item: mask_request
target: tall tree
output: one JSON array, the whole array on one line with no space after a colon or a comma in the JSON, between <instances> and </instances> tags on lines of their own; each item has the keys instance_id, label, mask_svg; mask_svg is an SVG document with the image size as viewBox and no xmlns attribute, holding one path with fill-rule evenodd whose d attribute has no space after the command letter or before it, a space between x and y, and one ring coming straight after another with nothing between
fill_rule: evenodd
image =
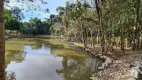
<instances>
[{"instance_id":1,"label":"tall tree","mask_svg":"<svg viewBox=\"0 0 142 80\"><path fill-rule=\"evenodd\" d=\"M4 30L5 32L4 25L4 15L3 17L4 13L4 0L0 0L0 80L5 80L5 39L4 34L5 36L4 32L5 34Z\"/></svg>"}]
</instances>

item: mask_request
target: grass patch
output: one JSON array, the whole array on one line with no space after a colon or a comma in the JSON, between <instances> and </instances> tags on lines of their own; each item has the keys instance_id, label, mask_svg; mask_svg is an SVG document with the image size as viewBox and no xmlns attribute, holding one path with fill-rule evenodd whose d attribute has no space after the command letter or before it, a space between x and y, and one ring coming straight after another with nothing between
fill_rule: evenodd
<instances>
[{"instance_id":1,"label":"grass patch","mask_svg":"<svg viewBox=\"0 0 142 80\"><path fill-rule=\"evenodd\" d=\"M84 47L84 44L82 43L74 42L74 45L80 47Z\"/></svg>"}]
</instances>

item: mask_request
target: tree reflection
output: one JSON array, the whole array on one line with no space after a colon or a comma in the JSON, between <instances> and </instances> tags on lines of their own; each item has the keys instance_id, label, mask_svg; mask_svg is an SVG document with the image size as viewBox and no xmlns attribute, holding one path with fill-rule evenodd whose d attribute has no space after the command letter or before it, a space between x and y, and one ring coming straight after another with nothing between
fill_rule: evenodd
<instances>
[{"instance_id":1,"label":"tree reflection","mask_svg":"<svg viewBox=\"0 0 142 80\"><path fill-rule=\"evenodd\" d=\"M6 67L9 63L10 64L11 61L13 61L17 63L21 63L24 59L25 60L26 53L24 52L10 51L5 51L7 52L6 55Z\"/></svg>"},{"instance_id":2,"label":"tree reflection","mask_svg":"<svg viewBox=\"0 0 142 80\"><path fill-rule=\"evenodd\" d=\"M20 63L24 60L25 60L26 53L24 52L11 51L7 51L6 58L6 67L5 67L6 69L9 63L10 65L11 61L14 61L16 63ZM16 80L16 77L15 72L5 72L6 74L6 80Z\"/></svg>"},{"instance_id":3,"label":"tree reflection","mask_svg":"<svg viewBox=\"0 0 142 80\"><path fill-rule=\"evenodd\" d=\"M92 72L97 71L97 69L101 64L102 63L99 59L98 61L96 57L95 59L89 58L80 59L78 58L73 58L65 56L64 58L63 56L62 63L63 68L58 70L56 70L56 73L60 75L60 74L64 74L64 76L65 80L88 80L90 77L92 73Z\"/></svg>"},{"instance_id":4,"label":"tree reflection","mask_svg":"<svg viewBox=\"0 0 142 80\"><path fill-rule=\"evenodd\" d=\"M15 72L6 72L7 75L6 80L16 80L16 77Z\"/></svg>"}]
</instances>

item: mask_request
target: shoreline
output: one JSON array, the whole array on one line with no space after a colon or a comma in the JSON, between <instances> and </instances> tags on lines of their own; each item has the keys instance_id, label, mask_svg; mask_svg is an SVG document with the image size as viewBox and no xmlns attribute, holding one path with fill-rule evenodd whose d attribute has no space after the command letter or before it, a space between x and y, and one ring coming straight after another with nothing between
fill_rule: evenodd
<instances>
[{"instance_id":1,"label":"shoreline","mask_svg":"<svg viewBox=\"0 0 142 80\"><path fill-rule=\"evenodd\" d=\"M6 38L5 39L5 40L9 40L13 38L19 38L20 36L21 35L17 35L13 36L10 36Z\"/></svg>"},{"instance_id":2,"label":"shoreline","mask_svg":"<svg viewBox=\"0 0 142 80\"><path fill-rule=\"evenodd\" d=\"M97 54L93 51L87 48L82 47L74 45L73 42L70 42L62 40L61 41L65 42L70 46L75 47L75 49L79 49L78 48L85 51L89 54L93 54L92 55L100 58L104 60L104 63L101 64L103 65L98 68L99 71L96 73L92 74L92 77L89 78L92 80L131 80L135 79L132 77L134 77L132 71L136 66L137 68L137 65L135 64L137 57L141 56L141 54L139 53L142 53L142 52L139 52L138 54L138 51L131 51L131 54L125 55L122 56L117 59L112 59L114 58L106 55L98 54ZM95 77L93 76L94 74L95 76ZM115 55L114 53L113 55ZM136 71L135 73L137 73Z\"/></svg>"},{"instance_id":3,"label":"shoreline","mask_svg":"<svg viewBox=\"0 0 142 80\"><path fill-rule=\"evenodd\" d=\"M102 63L102 66L99 67L98 70L99 72L109 67L110 64L112 64L114 62L114 59L106 55L102 55L102 54L97 54L88 48L84 48L84 47L76 46L76 45L75 46L73 42L70 42L65 40L59 40L63 42L66 42L69 46L74 47L75 49L83 50L87 52L87 54L90 54L96 57L99 57L101 59L105 62ZM89 78L93 80L92 77ZM91 76L91 75L90 75Z\"/></svg>"}]
</instances>

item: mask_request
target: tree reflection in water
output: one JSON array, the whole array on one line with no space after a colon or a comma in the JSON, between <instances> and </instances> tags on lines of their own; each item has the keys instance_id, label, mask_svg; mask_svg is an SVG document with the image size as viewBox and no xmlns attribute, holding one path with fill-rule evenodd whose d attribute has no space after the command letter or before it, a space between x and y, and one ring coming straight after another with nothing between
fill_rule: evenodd
<instances>
[{"instance_id":1,"label":"tree reflection in water","mask_svg":"<svg viewBox=\"0 0 142 80\"><path fill-rule=\"evenodd\" d=\"M64 58L63 56L62 63L63 68L58 70L57 68L56 73L60 75L61 74L63 74L65 79L66 80L89 80L90 77L92 73L97 71L97 69L101 64L103 62L99 62L101 61L96 59L98 58L84 58L86 59L82 58L81 59L70 57L65 56Z\"/></svg>"},{"instance_id":2,"label":"tree reflection in water","mask_svg":"<svg viewBox=\"0 0 142 80\"><path fill-rule=\"evenodd\" d=\"M16 80L16 77L15 72L6 72L7 75L6 80Z\"/></svg>"},{"instance_id":3,"label":"tree reflection in water","mask_svg":"<svg viewBox=\"0 0 142 80\"><path fill-rule=\"evenodd\" d=\"M6 66L11 63L11 61L15 62L16 63L20 63L24 60L25 60L26 53L25 52L21 52L11 51L5 51L7 52L6 59Z\"/></svg>"}]
</instances>

